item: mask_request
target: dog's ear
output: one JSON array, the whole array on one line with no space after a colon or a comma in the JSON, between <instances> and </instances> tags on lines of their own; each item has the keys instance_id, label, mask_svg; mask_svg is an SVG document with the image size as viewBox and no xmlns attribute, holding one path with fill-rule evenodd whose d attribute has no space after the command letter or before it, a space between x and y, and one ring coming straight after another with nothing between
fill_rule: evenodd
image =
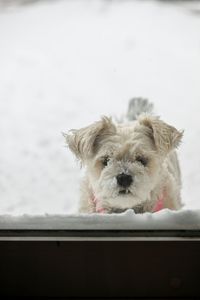
<instances>
[{"instance_id":1,"label":"dog's ear","mask_svg":"<svg viewBox=\"0 0 200 300\"><path fill-rule=\"evenodd\" d=\"M111 118L105 117L101 117L103 118L99 121L94 123L86 127L76 130L71 130L68 134L64 134L67 143L69 148L75 155L79 160L83 161L90 158L94 155L98 148L99 143L103 138L116 132L116 128L114 124L112 122Z\"/></svg>"},{"instance_id":2,"label":"dog's ear","mask_svg":"<svg viewBox=\"0 0 200 300\"><path fill-rule=\"evenodd\" d=\"M183 131L179 131L174 127L160 120L159 117L156 117L149 115L142 114L138 119L138 120L140 124L148 127L148 135L152 138L156 148L160 153L165 155L171 151L173 149L178 147L181 141L183 135Z\"/></svg>"}]
</instances>

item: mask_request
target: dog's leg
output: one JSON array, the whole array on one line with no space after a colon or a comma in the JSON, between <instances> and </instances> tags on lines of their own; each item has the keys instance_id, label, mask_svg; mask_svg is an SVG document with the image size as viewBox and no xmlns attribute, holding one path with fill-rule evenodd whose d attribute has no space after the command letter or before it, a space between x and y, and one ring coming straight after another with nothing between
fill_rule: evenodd
<instances>
[{"instance_id":1,"label":"dog's leg","mask_svg":"<svg viewBox=\"0 0 200 300\"><path fill-rule=\"evenodd\" d=\"M95 205L93 200L93 194L90 188L89 187L89 182L87 178L84 178L81 183L80 190L80 194L79 209L79 213L94 213L95 211Z\"/></svg>"}]
</instances>

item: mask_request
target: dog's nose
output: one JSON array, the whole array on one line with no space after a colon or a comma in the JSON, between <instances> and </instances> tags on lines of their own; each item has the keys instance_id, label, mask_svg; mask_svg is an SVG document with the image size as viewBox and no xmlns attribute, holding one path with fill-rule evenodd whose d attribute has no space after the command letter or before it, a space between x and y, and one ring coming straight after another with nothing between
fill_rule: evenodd
<instances>
[{"instance_id":1,"label":"dog's nose","mask_svg":"<svg viewBox=\"0 0 200 300\"><path fill-rule=\"evenodd\" d=\"M133 181L133 180L132 176L124 173L122 173L116 176L116 177L118 185L124 188L126 188L130 186Z\"/></svg>"}]
</instances>

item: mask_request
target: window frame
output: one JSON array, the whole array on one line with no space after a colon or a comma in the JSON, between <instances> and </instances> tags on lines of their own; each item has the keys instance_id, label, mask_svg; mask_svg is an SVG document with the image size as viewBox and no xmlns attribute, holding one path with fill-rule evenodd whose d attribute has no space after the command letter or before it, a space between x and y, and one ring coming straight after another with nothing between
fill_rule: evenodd
<instances>
[{"instance_id":1,"label":"window frame","mask_svg":"<svg viewBox=\"0 0 200 300\"><path fill-rule=\"evenodd\" d=\"M200 265L200 230L71 230L0 230L0 262L2 271L0 277L1 287L0 296L19 297L25 296L67 298L106 298L110 299L123 298L168 298L184 299L194 297L200 297L199 275Z\"/></svg>"}]
</instances>

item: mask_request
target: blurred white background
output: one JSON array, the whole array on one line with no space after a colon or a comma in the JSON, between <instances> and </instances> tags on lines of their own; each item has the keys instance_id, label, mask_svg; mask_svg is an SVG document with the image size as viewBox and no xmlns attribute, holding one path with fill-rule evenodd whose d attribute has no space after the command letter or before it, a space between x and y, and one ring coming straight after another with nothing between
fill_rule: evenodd
<instances>
[{"instance_id":1,"label":"blurred white background","mask_svg":"<svg viewBox=\"0 0 200 300\"><path fill-rule=\"evenodd\" d=\"M85 126L104 115L120 116L126 112L128 101L131 97L140 96L149 98L155 105L156 113L166 121L179 129L185 129L184 140L179 150L183 179L183 200L188 208L200 208L200 122L199 118L200 106L200 6L198 1L120 1L87 0L49 1L18 1L0 1L0 179L0 213L16 215L26 213L33 214L56 213L76 213L79 191L79 180L82 175L78 165L66 147L61 132Z\"/></svg>"}]
</instances>

